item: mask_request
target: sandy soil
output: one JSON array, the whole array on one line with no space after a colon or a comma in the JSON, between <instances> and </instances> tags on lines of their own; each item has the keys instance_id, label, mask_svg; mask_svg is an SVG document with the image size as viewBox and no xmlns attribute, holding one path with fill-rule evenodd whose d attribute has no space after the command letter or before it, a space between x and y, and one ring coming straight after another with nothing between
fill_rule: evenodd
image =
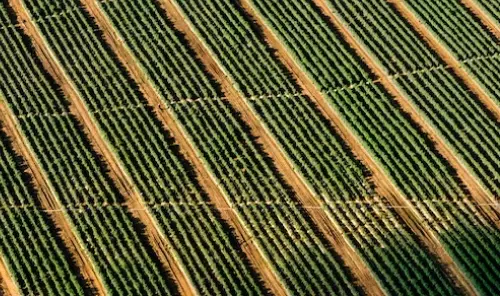
<instances>
[{"instance_id":1,"label":"sandy soil","mask_svg":"<svg viewBox=\"0 0 500 296\"><path fill-rule=\"evenodd\" d=\"M459 158L454 155L443 140L439 137L437 132L419 116L418 112L405 97L400 94L396 97L405 111L409 112L413 118L431 138L436 144L438 150L451 164L458 173L459 176L471 193L472 197L476 200L478 204L489 204L497 202L497 199L488 192L466 167ZM500 121L500 108L465 71L454 57L432 34L419 20L403 2L399 1L391 1L394 6L409 22L448 65L450 65L459 78L474 92L484 105L487 108L494 113ZM500 225L500 211L494 207L483 206L481 208L487 216L491 218L497 225ZM393 90L397 91L395 85Z\"/></svg>"},{"instance_id":2,"label":"sandy soil","mask_svg":"<svg viewBox=\"0 0 500 296\"><path fill-rule=\"evenodd\" d=\"M318 201L299 174L295 172L292 165L283 152L280 147L246 102L242 95L238 93L227 76L214 58L209 49L196 37L196 33L178 12L178 7L169 0L163 0L165 8L178 26L182 26L181 31L186 34L188 41L198 54L209 71L223 87L226 96L237 112L241 114L242 118L249 127L252 134L274 162L287 183L294 189L303 208L307 211L318 228L328 240L333 248L339 253L347 265L354 273L362 286L376 295L382 294L376 283L360 258L347 243L340 233L339 228L333 225Z\"/></svg>"},{"instance_id":3,"label":"sandy soil","mask_svg":"<svg viewBox=\"0 0 500 296\"><path fill-rule=\"evenodd\" d=\"M0 295L5 296L11 296L20 295L19 291L16 285L10 275L3 260L3 258L0 258Z\"/></svg>"}]
</instances>

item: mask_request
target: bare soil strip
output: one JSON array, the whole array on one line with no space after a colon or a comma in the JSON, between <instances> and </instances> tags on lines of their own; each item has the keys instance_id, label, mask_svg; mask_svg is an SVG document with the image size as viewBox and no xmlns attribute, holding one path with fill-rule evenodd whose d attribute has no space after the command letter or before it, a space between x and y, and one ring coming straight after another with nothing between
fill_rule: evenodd
<instances>
[{"instance_id":1,"label":"bare soil strip","mask_svg":"<svg viewBox=\"0 0 500 296\"><path fill-rule=\"evenodd\" d=\"M476 0L461 0L461 1L465 7L466 6L490 31L490 32L496 36L496 38L500 39L500 25L498 21L494 18L487 12L486 12Z\"/></svg>"},{"instance_id":2,"label":"bare soil strip","mask_svg":"<svg viewBox=\"0 0 500 296\"><path fill-rule=\"evenodd\" d=\"M120 191L126 202L126 206L133 208L144 208L141 203L139 195L119 164L114 157L114 155L105 143L92 119L91 119L72 82L65 74L62 67L58 64L57 60L34 25L20 0L12 0L13 5L25 29L26 34L32 39L35 49L45 68L49 72L59 85L70 102L70 110L72 114L81 123L85 133L98 155L101 156L109 169L109 173ZM149 243L153 248L165 270L170 271L179 286L180 292L184 295L190 295L194 294L184 275L177 266L169 249L166 242L160 233L155 227L152 217L145 211L130 211L145 227L145 235ZM103 286L95 272L93 271L93 281L101 294L105 295ZM87 258L88 265L90 268L90 263Z\"/></svg>"},{"instance_id":3,"label":"bare soil strip","mask_svg":"<svg viewBox=\"0 0 500 296\"><path fill-rule=\"evenodd\" d=\"M5 296L11 296L20 295L19 289L11 277L8 271L4 262L3 258L0 257L0 295Z\"/></svg>"},{"instance_id":4,"label":"bare soil strip","mask_svg":"<svg viewBox=\"0 0 500 296\"><path fill-rule=\"evenodd\" d=\"M382 168L370 155L350 130L337 113L328 103L326 99L307 76L301 69L299 64L294 61L292 57L271 30L265 26L263 20L259 18L258 14L252 7L248 0L242 0L243 5L247 11L251 11L257 22L263 28L263 32L269 44L275 49L278 56L295 76L300 85L309 92L310 97L314 99L323 115L329 119L338 132L350 147L356 156L370 169L373 174L373 180L376 186L377 192L388 199L391 205L400 216L420 239L437 257L444 266L453 276L462 289L472 295L474 294L472 287L460 271L449 255L445 251L435 235L424 226L425 224L422 217L416 213L418 213L413 204L409 202L394 184L390 180ZM375 68L373 62L359 46L348 32L328 8L322 0L314 0L315 4L322 9L323 13L329 18L331 22L342 34L345 39L356 51L371 68ZM385 86L390 86L390 89L394 89L389 79L378 70L376 73L381 83Z\"/></svg>"},{"instance_id":5,"label":"bare soil strip","mask_svg":"<svg viewBox=\"0 0 500 296\"><path fill-rule=\"evenodd\" d=\"M268 264L259 251L234 211L225 198L210 173L206 170L197 153L191 145L184 131L177 123L165 106L162 100L136 62L124 43L111 25L107 20L106 17L95 2L91 0L84 0L85 5L103 32L105 39L122 62L131 76L139 85L140 89L143 93L151 106L155 106L154 110L157 116L161 121L180 147L184 157L193 165L197 174L197 178L204 190L215 204L216 208L229 209L220 212L222 217L234 230L238 241L242 242L242 249L248 257L251 263L260 275L269 290L278 295L286 295L280 283L269 268Z\"/></svg>"},{"instance_id":6,"label":"bare soil strip","mask_svg":"<svg viewBox=\"0 0 500 296\"><path fill-rule=\"evenodd\" d=\"M245 100L234 87L229 77L224 73L223 69L214 58L209 48L205 46L201 38L198 38L196 32L182 14L178 6L172 0L160 0L167 14L175 24L178 30L183 33L189 44L193 48L208 70L222 86L226 97L237 112L241 114L242 119L249 126L251 133L266 153L273 161L285 180L297 194L301 207L306 210L320 231L339 254L358 280L360 285L372 295L383 295L382 291L361 259L347 242L341 234L340 228L332 223L318 200L307 186L305 181L295 170L292 163L288 160L281 148L255 114Z\"/></svg>"},{"instance_id":7,"label":"bare soil strip","mask_svg":"<svg viewBox=\"0 0 500 296\"><path fill-rule=\"evenodd\" d=\"M468 74L461 66L459 62L420 21L412 12L403 1L397 0L386 0L391 3L399 12L417 31L428 43L433 50L449 65L450 65L459 78L463 81L489 110L500 120L500 108ZM458 157L456 157L452 151L444 141L439 137L437 132L419 116L418 112L409 101L402 95L396 92L398 101L403 107L422 128L431 138L437 145L438 151L449 161L456 171L475 199L480 204L487 204L498 203L497 197L489 193L479 181L467 168ZM485 213L500 226L500 210L493 207L482 207ZM377 71L383 76L383 71L380 67ZM373 61L374 67L379 66ZM396 91L397 87L394 85L393 89ZM366 55L369 60L369 54Z\"/></svg>"}]
</instances>

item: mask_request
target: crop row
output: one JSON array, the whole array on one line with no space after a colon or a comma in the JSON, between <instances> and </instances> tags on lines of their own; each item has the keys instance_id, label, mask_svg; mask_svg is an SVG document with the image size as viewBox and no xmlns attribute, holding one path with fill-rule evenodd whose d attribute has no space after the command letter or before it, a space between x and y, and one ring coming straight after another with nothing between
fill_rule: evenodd
<instances>
[{"instance_id":1,"label":"crop row","mask_svg":"<svg viewBox=\"0 0 500 296\"><path fill-rule=\"evenodd\" d=\"M439 133L447 142L461 159L472 171L492 194L496 196L500 194L500 160L497 156L497 148L500 144L499 123L478 101L451 71L446 68L446 63L438 58L425 44L419 37L417 32L385 1L362 1L348 2L332 1L332 3L360 41L370 49L371 53L383 66L392 77L397 86L417 108L423 116ZM370 11L370 14L363 14L363 11ZM389 29L395 33L388 34Z\"/></svg>"},{"instance_id":2,"label":"crop row","mask_svg":"<svg viewBox=\"0 0 500 296\"><path fill-rule=\"evenodd\" d=\"M295 198L280 178L272 165L247 131L248 127L241 121L228 101L220 99L221 91L196 59L184 39L180 37L155 1L140 1L100 1L101 6L166 104L184 129L208 168L216 178L231 204L253 204L252 206L238 205L235 209L252 236L256 238L260 248L289 291L296 293L333 293L333 285L345 288L347 294L356 293L356 287L350 283L346 272L333 254L325 251L329 246L316 235L311 220L295 205ZM188 94L196 98L215 97L207 100L186 101L189 97L178 96ZM168 73L180 73L174 82Z\"/></svg>"},{"instance_id":3,"label":"crop row","mask_svg":"<svg viewBox=\"0 0 500 296\"><path fill-rule=\"evenodd\" d=\"M238 88L241 94L245 96L251 95L264 98L252 99L247 97L247 101L265 124L319 199L328 204L327 210L332 221L341 227L351 243L372 269L373 273L392 291L407 294L416 291L436 290L425 286L431 283L424 278L440 278L436 285L442 293L453 294L453 287L438 265L392 209L386 206L388 200L375 194L373 186L367 178L368 173L363 165L357 160L307 96L297 94L299 89L288 72L278 60L270 54L269 48L252 25L249 19L240 9L238 5L230 1L219 0L209 1L177 1L184 14ZM350 76L346 78L333 73L322 75L325 79L339 77L339 85L345 83L351 84L369 79L369 73L343 68ZM337 207L329 205L338 202L351 202L358 201L368 206L356 208L343 206ZM405 276L405 271L401 265L414 266L417 271L412 277ZM284 96L265 91L283 88ZM385 238L383 249L379 244L381 237ZM328 53L317 60L325 59L332 55ZM249 69L257 69L250 76ZM399 265L394 262L406 262ZM418 263L425 261L425 266ZM349 58L346 53L343 58Z\"/></svg>"},{"instance_id":4,"label":"crop row","mask_svg":"<svg viewBox=\"0 0 500 296\"><path fill-rule=\"evenodd\" d=\"M500 46L499 39L489 32L465 5L458 0L432 1L419 1L409 0L404 2L415 14L439 39L461 63L474 79L479 82L495 102L500 106L500 82L498 74L500 70ZM495 1L483 1L490 2L494 5ZM453 13L453 17L449 17L450 13ZM497 191L500 187L497 183Z\"/></svg>"},{"instance_id":5,"label":"crop row","mask_svg":"<svg viewBox=\"0 0 500 296\"><path fill-rule=\"evenodd\" d=\"M445 160L435 151L427 138L404 114L390 95L376 82L366 84L351 88L345 88L333 79L328 85L310 75L317 86L329 90L325 95L330 104L357 135L362 143L383 168L409 200L413 202L419 213L429 223L428 227L441 239L445 248L467 275L474 279L477 289L486 294L496 291L495 283L497 276L490 272L498 267L494 254L498 251L498 229L481 215L477 206L469 202L470 196L462 188L459 181ZM350 58L341 58L335 54L349 52L349 46L339 35L328 21L321 15L321 11L310 1L289 0L280 6L261 0L251 0L256 6L302 67L319 74L338 68L337 76L343 76L342 68L363 71L363 61L352 53ZM351 4L344 1L330 1L331 6L337 11L343 11L342 6ZM424 201L430 200L444 201L435 205ZM357 76L370 76L368 72L362 73ZM367 10L364 14L370 14L373 10ZM345 21L353 26L353 21ZM330 60L324 58L334 55ZM474 242L482 242L481 246ZM457 200L462 202L450 203Z\"/></svg>"},{"instance_id":6,"label":"crop row","mask_svg":"<svg viewBox=\"0 0 500 296\"><path fill-rule=\"evenodd\" d=\"M110 294L167 292L169 283L161 270L159 263L155 261L149 246L145 243L140 235L140 229L132 216L125 209L76 208L78 204L94 204L99 205L120 202L122 199L80 128L75 118L69 114L68 102L61 94L58 87L44 71L37 57L33 55L30 42L19 28L11 27L0 32L0 41L2 48L0 55L0 76L2 80L2 95L15 117L20 128L44 173L52 191L65 211L65 215L76 232L80 242L91 259ZM30 272L41 275L53 275L57 270L34 269ZM15 18L3 3L0 10L5 18L12 18L13 25ZM51 282L47 282L45 287L41 285L37 289L50 289ZM43 249L43 244L39 242L34 245ZM54 291L57 296L67 292ZM70 294L82 292L66 291ZM36 289L28 285L26 289ZM17 269L21 271L29 267ZM68 280L61 279L62 283Z\"/></svg>"},{"instance_id":7,"label":"crop row","mask_svg":"<svg viewBox=\"0 0 500 296\"><path fill-rule=\"evenodd\" d=\"M263 294L263 288L249 264L233 234L219 216L218 212L206 204L210 199L202 190L197 182L193 168L185 161L167 130L159 122L135 83L127 76L126 71L117 60L116 56L106 44L93 21L79 1L36 1L26 0L25 4L34 19L45 18L44 22L38 22L37 26L68 76L74 84L87 109L115 154L121 165L132 179L149 211L155 219L157 225L171 246L174 254L198 292L205 295L232 294ZM181 209L174 207L157 207L153 210L149 205L176 202L195 205ZM132 108L120 108L128 106L137 106ZM48 18L49 14L58 16Z\"/></svg>"}]
</instances>

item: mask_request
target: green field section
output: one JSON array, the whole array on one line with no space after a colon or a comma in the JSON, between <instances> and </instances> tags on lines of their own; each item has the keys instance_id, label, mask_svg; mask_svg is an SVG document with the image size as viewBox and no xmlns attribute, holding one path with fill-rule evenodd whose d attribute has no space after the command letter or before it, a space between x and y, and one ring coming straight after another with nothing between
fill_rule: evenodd
<instances>
[{"instance_id":1,"label":"green field section","mask_svg":"<svg viewBox=\"0 0 500 296\"><path fill-rule=\"evenodd\" d=\"M128 211L120 205L112 206L123 201L99 158L93 150L74 116L70 114L67 100L61 93L58 87L44 71L38 59L33 53L29 39L22 33L8 7L2 2L0 11L5 29L1 30L0 35L2 47L0 54L1 96L7 103L45 176L53 193L78 237L87 254L90 258L108 293L117 295L141 293L152 294L170 294L171 290L169 281L150 247L140 233L141 227ZM48 272L38 276L47 277L52 273ZM72 294L60 291L57 295Z\"/></svg>"},{"instance_id":2,"label":"green field section","mask_svg":"<svg viewBox=\"0 0 500 296\"><path fill-rule=\"evenodd\" d=\"M8 270L20 292L27 295L62 295L67 294L84 295L85 284L76 270L69 253L58 234L56 226L48 215L40 207L40 201L29 176L24 172L26 166L22 158L13 151L10 141L2 131L0 135L0 250L2 259L6 264ZM1 95L4 90L0 90Z\"/></svg>"},{"instance_id":3,"label":"green field section","mask_svg":"<svg viewBox=\"0 0 500 296\"><path fill-rule=\"evenodd\" d=\"M177 3L192 26L224 70L229 76L240 93L266 126L318 198L323 202L332 222L340 226L346 238L363 259L384 288L394 293L413 294L423 291L430 291L443 294L456 294L455 288L438 263L415 237L388 203L386 198L376 195L367 170L354 156L318 110L310 98L302 94L300 89L280 62L271 54L270 49L238 5L230 1L190 1L178 0ZM431 288L429 282L426 278L440 278L433 284L438 288ZM367 73L365 77L359 76L360 80L370 78ZM392 264L398 261L405 262L404 264Z\"/></svg>"},{"instance_id":4,"label":"green field section","mask_svg":"<svg viewBox=\"0 0 500 296\"><path fill-rule=\"evenodd\" d=\"M248 128L227 100L223 98L219 87L205 71L179 33L174 30L172 25L156 1L134 1L100 1L101 6L168 107L185 130L210 171L215 177L246 226L251 235L255 237L260 247L264 251L268 261L284 284L288 292L300 294L332 293L337 289L346 294L357 294L357 288L350 281L349 274L323 240L315 234L313 225L279 176L274 166L267 160L266 156L247 132ZM174 80L169 73L182 73ZM142 26L146 22L151 26Z\"/></svg>"},{"instance_id":5,"label":"green field section","mask_svg":"<svg viewBox=\"0 0 500 296\"><path fill-rule=\"evenodd\" d=\"M498 74L500 70L500 44L498 39L482 25L481 21L475 17L473 13L459 0L449 0L437 1L427 0L423 1L405 0L404 3L450 51L460 63L465 70L477 81L495 102L500 106L500 79ZM485 4L498 22L498 9L496 15L492 9L499 4L497 1L479 1ZM497 182L496 193L498 195L500 186Z\"/></svg>"},{"instance_id":6,"label":"green field section","mask_svg":"<svg viewBox=\"0 0 500 296\"><path fill-rule=\"evenodd\" d=\"M320 10L311 2L290 0L284 5L272 5L273 1L251 0L294 56L296 60L320 89L333 108L341 115L365 146L377 160L401 191L415 206L421 216L426 219L427 225L439 238L445 248L464 272L473 282L478 291L486 295L498 291L498 273L492 272L499 268L497 257L500 233L494 224L481 215L478 207L464 190L447 162L434 151L426 136L411 122L399 108L394 100L374 79L373 75L342 39L321 14ZM434 277L429 277L425 294L437 292L431 284L436 281ZM348 2L340 1L330 1L331 6L338 12ZM427 53L429 61L434 59L431 53ZM318 79L329 75L334 78L328 79ZM370 13L375 14L377 10L369 8ZM330 71L338 69L334 76ZM435 71L444 75L452 76L443 72ZM363 83L361 79L371 78ZM355 88L346 86L358 84ZM441 93L440 99L447 99ZM446 89L446 84L442 83L442 88ZM481 245L474 243L481 240ZM310 39L305 36L315 36ZM433 75L427 75L429 80Z\"/></svg>"},{"instance_id":7,"label":"green field section","mask_svg":"<svg viewBox=\"0 0 500 296\"><path fill-rule=\"evenodd\" d=\"M120 162L137 187L148 210L155 217L156 223L172 247L174 254L198 293L205 295L229 294L234 295L262 294L264 289L248 262L233 234L219 216L219 212L211 206L209 197L201 190L192 167L181 155L174 141L158 120L146 100L137 89L137 85L128 78L124 69L117 61L115 54L106 45L94 22L78 1L25 1L31 15L37 22L37 26L64 69L73 82L88 110ZM248 177L242 173L243 167L228 166L230 162L236 161L234 154L226 154L219 158L218 151L227 151L227 146L218 147L226 134L220 131L218 143L216 134L206 135L206 130L193 131L205 145L214 140L210 161L223 165L217 175L230 176L240 191L231 191L235 199L250 196L256 199L267 191L279 192L282 188L273 189L275 185L262 185L257 181L249 181L254 177L273 182L270 169L263 166L252 150L245 148L241 154L247 153L254 163L244 165L254 172L262 171L267 177L252 175ZM306 241L307 247L291 246L293 242L287 232L272 229L271 214L275 209L264 209L258 212L265 218L248 214L258 210L250 207L245 218L270 238L274 235L286 234L265 251L273 254L282 251L292 258L300 258L302 264L310 264L303 257L311 256L296 249L315 250L319 257L324 256L335 262L329 255L321 255L327 247L319 242L315 249L313 238ZM188 111L178 114L191 121L185 129L195 129L202 126L217 128L219 118L202 115L212 108L231 113L222 101L214 99L193 104L189 106L181 103L175 106ZM174 94L180 98L218 97L213 87L209 84L201 97L198 92ZM193 75L193 80L185 81L182 86L169 83L169 78L161 81L177 91L198 91L197 87L190 87L190 83L197 83ZM180 67L177 73L200 70L186 66ZM296 229L307 233L309 223L302 220L297 225L304 226L306 230ZM301 219L302 215L295 210L294 219ZM239 127L237 122L232 122L237 133ZM288 225L283 222L274 222L275 225ZM283 262L282 256L272 262ZM156 65L164 69L167 63ZM224 129L234 127L228 124ZM290 228L296 227L290 221ZM236 183L237 178L243 185Z\"/></svg>"}]
</instances>

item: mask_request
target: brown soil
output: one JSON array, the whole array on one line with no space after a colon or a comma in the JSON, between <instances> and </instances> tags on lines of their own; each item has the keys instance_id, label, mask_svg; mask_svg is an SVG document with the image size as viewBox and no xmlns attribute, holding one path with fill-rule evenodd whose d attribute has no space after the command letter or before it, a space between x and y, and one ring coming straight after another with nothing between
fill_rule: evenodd
<instances>
[{"instance_id":1,"label":"brown soil","mask_svg":"<svg viewBox=\"0 0 500 296\"><path fill-rule=\"evenodd\" d=\"M500 25L498 21L487 12L486 11L482 9L481 5L475 0L461 0L462 4L468 8L490 31L490 32L496 36L496 38L500 39Z\"/></svg>"},{"instance_id":2,"label":"brown soil","mask_svg":"<svg viewBox=\"0 0 500 296\"><path fill-rule=\"evenodd\" d=\"M280 43L278 38L270 29L266 28L262 20L257 20L261 27L268 42L273 48L277 50L277 55L294 75L299 83L309 94L311 98L315 101L323 116L331 121L332 124L357 157L370 169L373 174L372 178L380 195L386 197L399 215L428 248L440 259L443 264L455 277L463 288L469 292L472 291L469 284L440 244L434 234L424 227L423 219L418 214L413 204L408 201L390 180L383 169L379 165L370 155L350 130L337 113L329 104L314 84L301 69L299 64L295 62L284 46ZM348 42L371 68L377 68L372 61L328 8L323 0L314 0L315 4L322 9L323 13L329 18L334 26L341 32L343 36ZM379 71L376 73L381 82L387 87L394 88L389 79ZM247 2L249 0L243 0L243 5L247 7L247 11L252 11L251 4ZM259 14L254 11L252 15L256 16Z\"/></svg>"},{"instance_id":3,"label":"brown soil","mask_svg":"<svg viewBox=\"0 0 500 296\"><path fill-rule=\"evenodd\" d=\"M86 109L70 79L65 74L58 62L31 20L24 7L21 0L12 0L12 5L16 11L27 34L32 39L35 49L45 68L52 76L56 81L63 91L71 104L70 109L71 113L78 119L82 126L95 151L100 155L110 170L109 173L126 201L123 206L133 208L144 208L141 203L139 195L134 189L134 187L125 175L123 171L104 141ZM192 295L193 293L184 275L177 266L169 249L166 242L154 226L153 220L147 211L131 211L134 215L145 227L145 235L149 243L153 248L165 270L169 270L179 285L180 292L184 295ZM103 285L93 269L90 261L82 254L81 258L85 258L85 264L81 266L88 276L99 295L104 295L105 291ZM81 246L78 246L78 252L82 253ZM58 208L54 198L54 209ZM60 209L53 212L56 213L60 212ZM72 230L68 228L69 233Z\"/></svg>"},{"instance_id":4,"label":"brown soil","mask_svg":"<svg viewBox=\"0 0 500 296\"><path fill-rule=\"evenodd\" d=\"M418 112L409 101L397 91L397 87L393 85L391 92L397 94L396 98L406 112L410 113L414 119L430 137L436 144L438 150L448 161L453 167L457 171L458 175L467 187L472 196L481 207L485 214L493 220L498 225L500 225L500 211L491 206L486 205L498 202L496 198L486 190L473 174L469 172L466 167L459 158L455 156L445 142L439 137L437 132L419 116ZM486 107L496 115L497 119L500 119L500 108L465 71L461 67L459 62L432 34L419 20L403 2L389 0L399 12L416 30L428 43L433 50L449 65L450 65L459 78L472 90ZM376 74L384 75L381 67ZM365 56L369 59L369 53ZM387 84L392 84L389 80Z\"/></svg>"},{"instance_id":5,"label":"brown soil","mask_svg":"<svg viewBox=\"0 0 500 296\"><path fill-rule=\"evenodd\" d=\"M3 258L0 258L0 295L5 296L11 296L20 295L20 293L16 285L10 275L3 260Z\"/></svg>"},{"instance_id":6,"label":"brown soil","mask_svg":"<svg viewBox=\"0 0 500 296\"><path fill-rule=\"evenodd\" d=\"M96 18L96 22L103 31L106 40L126 68L133 79L138 83L140 88L149 104L154 107L155 112L157 116L163 123L165 128L173 136L180 147L185 158L193 164L197 174L197 178L204 190L214 203L215 208L224 209L230 209L221 211L222 218L234 229L238 241L243 242L241 246L251 263L260 275L269 290L278 295L285 295L285 292L269 268L265 258L263 258L236 214L226 200L217 186L212 176L205 168L196 152L191 145L182 128L176 123L174 118L165 107L163 102L159 95L154 89L119 36L108 22L96 3L89 0L85 0L85 4L92 15Z\"/></svg>"},{"instance_id":7,"label":"brown soil","mask_svg":"<svg viewBox=\"0 0 500 296\"><path fill-rule=\"evenodd\" d=\"M291 163L287 158L276 141L271 137L269 132L254 113L249 106L242 95L234 88L231 81L213 57L209 48L204 45L201 39L197 38L196 32L190 25L182 15L178 6L173 2L169 0L161 0L166 11L169 16L175 23L178 30L185 34L186 39L190 45L196 52L208 70L217 80L222 86L226 97L245 122L249 127L252 135L263 148L265 153L271 157L285 180L295 191L302 207L307 211L318 228L328 240L333 248L340 254L348 267L352 270L362 286L373 295L382 295L382 292L361 259L348 244L341 234L340 229L337 225L334 226L322 208L320 203L309 188L305 185L306 183L298 173L296 173Z\"/></svg>"}]
</instances>

